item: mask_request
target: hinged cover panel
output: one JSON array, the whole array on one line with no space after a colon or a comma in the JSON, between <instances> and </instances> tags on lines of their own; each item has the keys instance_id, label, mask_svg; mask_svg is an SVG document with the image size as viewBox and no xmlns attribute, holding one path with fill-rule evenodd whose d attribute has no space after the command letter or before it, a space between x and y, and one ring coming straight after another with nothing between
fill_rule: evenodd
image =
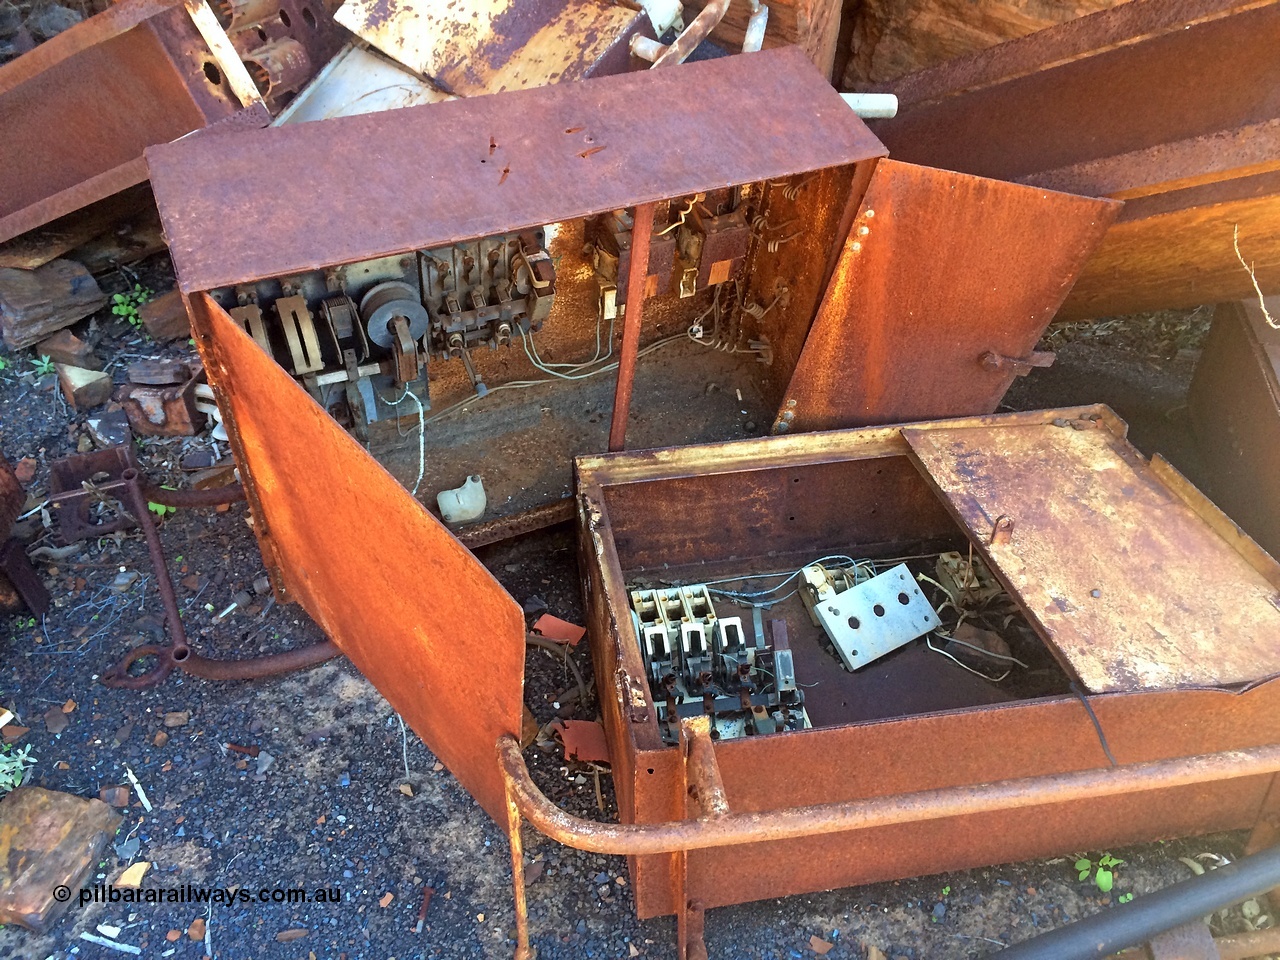
<instances>
[{"instance_id":1,"label":"hinged cover panel","mask_svg":"<svg viewBox=\"0 0 1280 960\"><path fill-rule=\"evenodd\" d=\"M1280 609L1276 588L1162 481L1126 439L1109 429L1109 412L1100 420L1061 420L1050 424L903 429L915 458L1066 667L1093 693L1195 685L1227 685L1257 680L1280 672Z\"/></svg>"},{"instance_id":2,"label":"hinged cover panel","mask_svg":"<svg viewBox=\"0 0 1280 960\"><path fill-rule=\"evenodd\" d=\"M791 379L775 430L811 431L993 412L1119 209L1116 203L882 160L877 165Z\"/></svg>"},{"instance_id":3,"label":"hinged cover panel","mask_svg":"<svg viewBox=\"0 0 1280 960\"><path fill-rule=\"evenodd\" d=\"M275 552L285 586L489 813L500 821L505 816L504 787L494 748L500 735L520 733L524 660L524 621L520 608L479 562L319 406L206 295L193 300L197 321L213 339L202 344L223 412L240 442L237 457L263 541Z\"/></svg>"},{"instance_id":4,"label":"hinged cover panel","mask_svg":"<svg viewBox=\"0 0 1280 960\"><path fill-rule=\"evenodd\" d=\"M881 157L885 150L798 48L782 48L681 66L418 106L393 111L271 128L238 136L183 140L153 148L147 154L154 191L181 288L189 292L511 232L655 201ZM761 136L759 124L742 122L744 117L768 117L768 136Z\"/></svg>"}]
</instances>

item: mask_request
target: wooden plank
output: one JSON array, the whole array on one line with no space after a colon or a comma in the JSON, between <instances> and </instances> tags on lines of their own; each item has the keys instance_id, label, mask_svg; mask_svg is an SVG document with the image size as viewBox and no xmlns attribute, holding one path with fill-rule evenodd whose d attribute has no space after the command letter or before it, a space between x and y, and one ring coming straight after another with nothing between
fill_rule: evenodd
<instances>
[{"instance_id":1,"label":"wooden plank","mask_svg":"<svg viewBox=\"0 0 1280 960\"><path fill-rule=\"evenodd\" d=\"M905 430L911 453L1064 666L1093 693L1240 684L1280 673L1280 614L1275 587L1152 469L1133 448L1100 424L1061 421L1061 425ZM1008 538L992 537L999 518L1013 521Z\"/></svg>"}]
</instances>

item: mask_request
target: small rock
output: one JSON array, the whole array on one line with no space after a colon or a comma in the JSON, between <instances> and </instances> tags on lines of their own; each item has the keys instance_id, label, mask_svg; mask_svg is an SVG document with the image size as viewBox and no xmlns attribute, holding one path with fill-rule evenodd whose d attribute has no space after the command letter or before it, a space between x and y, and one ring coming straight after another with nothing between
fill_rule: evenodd
<instances>
[{"instance_id":1,"label":"small rock","mask_svg":"<svg viewBox=\"0 0 1280 960\"><path fill-rule=\"evenodd\" d=\"M139 853L141 840L135 836L114 845L114 849L118 858L122 860L131 860Z\"/></svg>"},{"instance_id":2,"label":"small rock","mask_svg":"<svg viewBox=\"0 0 1280 960\"><path fill-rule=\"evenodd\" d=\"M184 726L189 722L190 716L189 711L174 711L165 713L163 719L164 726L168 728L175 728Z\"/></svg>"},{"instance_id":3,"label":"small rock","mask_svg":"<svg viewBox=\"0 0 1280 960\"><path fill-rule=\"evenodd\" d=\"M933 907L931 914L931 919L935 922L939 922L944 919L947 911L947 907L944 903L940 902Z\"/></svg>"},{"instance_id":4,"label":"small rock","mask_svg":"<svg viewBox=\"0 0 1280 960\"><path fill-rule=\"evenodd\" d=\"M79 412L104 404L109 400L113 389L112 378L105 373L59 363L56 367L62 391L68 403Z\"/></svg>"},{"instance_id":5,"label":"small rock","mask_svg":"<svg viewBox=\"0 0 1280 960\"><path fill-rule=\"evenodd\" d=\"M547 612L549 608L547 602L537 595L530 595L524 602L522 606L525 614L529 616L536 616Z\"/></svg>"},{"instance_id":6,"label":"small rock","mask_svg":"<svg viewBox=\"0 0 1280 960\"><path fill-rule=\"evenodd\" d=\"M38 465L35 459L27 457L19 461L14 468L14 473L20 483L24 485L30 484L35 477Z\"/></svg>"},{"instance_id":7,"label":"small rock","mask_svg":"<svg viewBox=\"0 0 1280 960\"><path fill-rule=\"evenodd\" d=\"M160 295L142 305L138 311L140 320L147 331L154 339L164 341L190 338L190 322L181 298L179 291L175 289Z\"/></svg>"},{"instance_id":8,"label":"small rock","mask_svg":"<svg viewBox=\"0 0 1280 960\"><path fill-rule=\"evenodd\" d=\"M131 443L133 438L127 415L123 409L111 409L112 404L101 416L89 418L86 422L86 427L91 438L97 446L104 448Z\"/></svg>"},{"instance_id":9,"label":"small rock","mask_svg":"<svg viewBox=\"0 0 1280 960\"><path fill-rule=\"evenodd\" d=\"M190 925L187 931L189 939L196 942L204 940L206 929L206 920L202 917L197 917Z\"/></svg>"},{"instance_id":10,"label":"small rock","mask_svg":"<svg viewBox=\"0 0 1280 960\"><path fill-rule=\"evenodd\" d=\"M157 747L164 747L169 740L169 734L162 730L156 733L153 739L153 744Z\"/></svg>"},{"instance_id":11,"label":"small rock","mask_svg":"<svg viewBox=\"0 0 1280 960\"><path fill-rule=\"evenodd\" d=\"M182 935L181 931L177 929L171 929L166 933L165 938L168 942L176 942Z\"/></svg>"},{"instance_id":12,"label":"small rock","mask_svg":"<svg viewBox=\"0 0 1280 960\"><path fill-rule=\"evenodd\" d=\"M52 735L56 736L62 733L69 725L69 721L66 715L60 708L55 706L46 711L44 715L44 719L48 732Z\"/></svg>"},{"instance_id":13,"label":"small rock","mask_svg":"<svg viewBox=\"0 0 1280 960\"><path fill-rule=\"evenodd\" d=\"M256 764L255 775L262 776L273 766L275 759L269 752L261 749L256 760Z\"/></svg>"},{"instance_id":14,"label":"small rock","mask_svg":"<svg viewBox=\"0 0 1280 960\"><path fill-rule=\"evenodd\" d=\"M47 40L52 37L71 28L82 21L83 17L79 12L57 4L53 4L45 8L39 13L28 18L26 25L32 33Z\"/></svg>"},{"instance_id":15,"label":"small rock","mask_svg":"<svg viewBox=\"0 0 1280 960\"><path fill-rule=\"evenodd\" d=\"M305 928L294 928L282 931L277 934L275 939L279 942L284 943L291 942L306 937L310 931Z\"/></svg>"},{"instance_id":16,"label":"small rock","mask_svg":"<svg viewBox=\"0 0 1280 960\"><path fill-rule=\"evenodd\" d=\"M140 575L135 571L121 571L114 578L111 585L111 589L117 593L125 593L140 579Z\"/></svg>"},{"instance_id":17,"label":"small rock","mask_svg":"<svg viewBox=\"0 0 1280 960\"><path fill-rule=\"evenodd\" d=\"M130 788L126 785L111 785L100 788L99 797L102 801L113 807L120 808L126 808L130 801Z\"/></svg>"}]
</instances>

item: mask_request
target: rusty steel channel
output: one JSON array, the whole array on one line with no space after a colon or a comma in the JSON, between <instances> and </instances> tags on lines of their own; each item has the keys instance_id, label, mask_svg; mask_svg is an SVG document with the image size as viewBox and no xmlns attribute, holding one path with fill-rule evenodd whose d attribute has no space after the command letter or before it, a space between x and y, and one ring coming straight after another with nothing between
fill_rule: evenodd
<instances>
[{"instance_id":1,"label":"rusty steel channel","mask_svg":"<svg viewBox=\"0 0 1280 960\"><path fill-rule=\"evenodd\" d=\"M1280 62L1273 52L1280 41L1280 4L1272 0L1134 0L875 87L899 96L899 116L869 123L896 159L1043 187L1125 200L1125 207L1063 305L1062 318L1081 318L1226 301L1252 295L1252 281L1233 250L1235 238L1266 290L1280 277Z\"/></svg>"},{"instance_id":2,"label":"rusty steel channel","mask_svg":"<svg viewBox=\"0 0 1280 960\"><path fill-rule=\"evenodd\" d=\"M147 179L143 150L197 131L263 127L271 121L270 109L283 93L294 90L340 48L341 36L322 5L311 0L281 0L267 5L261 22L235 24L223 51L211 51L181 0L123 0L0 67L0 126L6 133L0 144L0 168L6 171L6 190L0 197L0 243L115 194ZM251 61L264 41L270 50L287 41L293 45L291 84L267 90L268 101L242 104L228 84L226 58L235 56L234 42ZM203 0L192 0L193 7L203 7ZM287 21L274 15L283 9Z\"/></svg>"}]
</instances>

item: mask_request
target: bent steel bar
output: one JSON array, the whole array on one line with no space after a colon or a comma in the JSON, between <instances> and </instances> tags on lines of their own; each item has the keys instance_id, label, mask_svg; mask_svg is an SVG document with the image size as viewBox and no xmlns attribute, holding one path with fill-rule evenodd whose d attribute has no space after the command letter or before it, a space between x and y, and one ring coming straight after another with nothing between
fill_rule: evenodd
<instances>
[{"instance_id":1,"label":"bent steel bar","mask_svg":"<svg viewBox=\"0 0 1280 960\"><path fill-rule=\"evenodd\" d=\"M517 740L504 735L495 746L513 799L522 816L541 832L562 843L589 852L624 855L656 854L786 839L1074 801L1280 772L1280 744L1181 758L880 797L754 813L737 813L718 818L647 824L603 823L581 819L557 807L532 783Z\"/></svg>"}]
</instances>

